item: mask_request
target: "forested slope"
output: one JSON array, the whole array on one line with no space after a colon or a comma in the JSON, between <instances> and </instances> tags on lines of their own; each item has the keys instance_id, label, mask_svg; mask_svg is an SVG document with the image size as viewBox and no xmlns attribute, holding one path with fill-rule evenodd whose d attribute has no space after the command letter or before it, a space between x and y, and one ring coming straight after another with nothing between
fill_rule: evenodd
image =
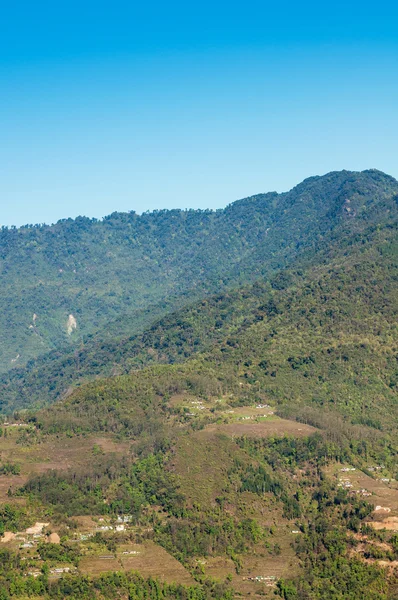
<instances>
[{"instance_id":1,"label":"forested slope","mask_svg":"<svg viewBox=\"0 0 398 600\"><path fill-rule=\"evenodd\" d=\"M346 417L352 422L367 424L378 430L394 431L397 410L398 352L397 314L398 248L396 227L373 228L357 245L339 248L328 263L302 271L284 271L271 280L202 301L157 323L147 332L121 347L118 358L130 375L106 379L84 386L64 402L58 404L53 418L62 420L62 415L78 405L79 427L83 426L86 402L89 413L89 428L98 427L99 431L109 420L108 409L118 427L130 419L130 399L140 397L141 385L145 396L165 387L166 397L172 389L207 393L232 394L242 400L259 401L266 396L293 415L297 407L309 406L333 411ZM39 379L31 391L39 398L41 384ZM108 356L109 346L103 345L102 361ZM94 355L88 357L90 366L94 364ZM112 401L116 396L118 400L117 411ZM160 367L159 363L177 363Z\"/></svg>"},{"instance_id":2,"label":"forested slope","mask_svg":"<svg viewBox=\"0 0 398 600\"><path fill-rule=\"evenodd\" d=\"M279 207L272 226L258 229L259 241L228 267L215 295L208 284L193 302L189 292L145 307L142 322L150 323L151 310L160 317L141 333L122 335L123 316L70 352L56 351L1 378L2 412L18 408L0 432L0 530L10 532L1 554L0 579L4 599L25 597L102 599L127 596L157 600L173 596L195 600L230 600L237 597L278 597L288 600L393 600L397 594L398 446L398 243L396 182L375 171L359 174L341 173L308 180L287 195L258 197L237 203L211 219L233 212L238 222L248 224L262 202ZM47 532L26 547L11 535L36 522L49 523ZM171 585L143 577L149 567L162 581L176 565ZM61 564L70 566L69 574L52 577ZM50 543L49 531L59 531L59 543ZM31 406L56 400L54 404L33 411Z\"/></svg>"},{"instance_id":3,"label":"forested slope","mask_svg":"<svg viewBox=\"0 0 398 600\"><path fill-rule=\"evenodd\" d=\"M392 185L390 179L372 171L370 189L353 192L352 179L359 185L356 177L345 174L339 198L335 200L336 192L332 185L334 204L326 198L331 181L335 185L336 174L304 182L299 188L293 202L289 195L290 207L286 208L281 224L275 224L275 239L271 245L274 249L278 240L284 252L293 253L292 239L296 234L292 229L292 224L300 231L306 229L309 236L305 244L300 236L294 246L295 260L282 260L279 252L271 253L267 245L259 245L245 260L244 278L238 268L233 275L226 276L219 293L215 295L206 294L203 300L192 303L193 295L203 297L204 289L171 297L166 301L136 314L137 319L122 316L69 351L63 347L27 364L27 368L16 368L1 377L0 386L3 407L21 407L53 401L70 390L70 386L94 377L125 373L151 363L182 361L194 353L201 352L250 323L264 288L279 291L309 279L314 270L344 263L344 270L351 272L353 260L358 260L365 278L368 270L383 268L379 285L389 284L395 268L394 240L398 211L396 196L387 194L382 184ZM307 223L308 211L302 209L302 204L309 203L322 207L325 218L318 223L318 230ZM133 330L137 322L151 324L151 317L165 313L170 313L138 335L121 335L126 320L125 332ZM257 279L257 283L238 290L230 287L245 279ZM336 281L337 288L332 295L344 299L344 285ZM233 209L239 212L246 203L256 205L259 199L233 204ZM357 295L350 291L354 308L361 295L357 285ZM278 271L275 259L291 266ZM269 270L268 279L258 279L260 273ZM376 312L378 299L374 297L370 308ZM185 304L189 305L172 313L170 308ZM286 214L290 214L291 229L286 225ZM348 316L345 327L348 331L352 326ZM366 263L374 253L374 263ZM328 221L327 214L333 214L333 221ZM363 285L369 286L370 282L364 280ZM351 200L347 204L347 198L351 193ZM309 295L308 302L315 302Z\"/></svg>"},{"instance_id":4,"label":"forested slope","mask_svg":"<svg viewBox=\"0 0 398 600\"><path fill-rule=\"evenodd\" d=\"M214 564L227 563L231 573L226 579L217 571L216 581L227 594L259 593L267 599L277 595L288 600L393 599L396 588L397 535L390 530L379 531L374 507L379 498L363 498L363 487L353 492L341 486L342 469L355 470L379 489L382 484L396 515L398 491L392 482L398 477L397 384L398 342L397 315L398 245L395 225L374 226L319 255L319 263L283 271L270 280L207 299L163 320L136 341L130 357L136 369L126 375L93 381L52 406L24 416L32 428L20 433L19 441L32 449L54 439L61 445L69 438L80 444L91 438L110 436L132 445L122 460L100 450L64 469L35 475L17 492L36 506L44 506L55 522L77 515L100 514L109 517L131 513L134 523L151 531L150 538L174 556L204 586ZM270 573L273 588L250 581L253 575ZM11 572L23 591L23 566ZM94 543L118 546L118 538L97 538ZM275 414L300 421L295 427ZM85 546L76 557L84 567ZM340 479L331 478L329 469L337 469ZM373 465L383 470L371 479ZM157 364L139 368L150 360ZM72 547L65 541L63 552ZM388 483L379 483L382 475Z\"/></svg>"},{"instance_id":5,"label":"forested slope","mask_svg":"<svg viewBox=\"0 0 398 600\"><path fill-rule=\"evenodd\" d=\"M26 362L55 348L77 347L88 334L102 331L119 319L119 325L113 330L120 335L120 315L125 315L130 335L142 330L151 320L150 306L155 307L154 317L203 294L250 281L290 264L303 249L314 247L343 224L351 230L360 229L367 223L386 220L395 209L398 184L394 179L377 171L358 173L343 171L308 179L289 192L282 194L263 194L233 203L225 209L216 211L174 210L143 214L115 213L100 221L83 218L63 220L52 226L30 226L1 230L0 235L0 369L4 371Z\"/></svg>"}]
</instances>

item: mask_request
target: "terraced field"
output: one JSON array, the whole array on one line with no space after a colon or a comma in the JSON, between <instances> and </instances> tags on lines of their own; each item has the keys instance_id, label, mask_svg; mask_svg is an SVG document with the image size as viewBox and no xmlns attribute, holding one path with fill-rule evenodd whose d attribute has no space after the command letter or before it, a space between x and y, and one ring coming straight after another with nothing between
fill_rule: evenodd
<instances>
[{"instance_id":1,"label":"terraced field","mask_svg":"<svg viewBox=\"0 0 398 600\"><path fill-rule=\"evenodd\" d=\"M131 570L136 571L145 577L157 578L163 581L170 583L176 582L181 584L190 585L194 584L194 579L186 569L173 557L158 545L149 541L143 544L123 544L117 547L117 551L114 553L106 552L99 555L86 557L79 563L79 571L84 574L97 575L105 571L116 571Z\"/></svg>"},{"instance_id":2,"label":"terraced field","mask_svg":"<svg viewBox=\"0 0 398 600\"><path fill-rule=\"evenodd\" d=\"M121 442L110 436L87 435L77 440L66 436L47 435L43 438L38 437L32 441L24 438L24 432L15 428L9 428L7 437L0 437L0 459L2 463L12 463L20 466L20 475L0 475L0 502L7 501L9 489L16 491L19 487L23 486L32 475L43 473L52 469L65 470L73 467L76 471L89 463L95 449L105 454L108 453L124 456L130 452L130 444L126 442ZM16 498L17 503L24 500Z\"/></svg>"},{"instance_id":3,"label":"terraced field","mask_svg":"<svg viewBox=\"0 0 398 600\"><path fill-rule=\"evenodd\" d=\"M376 470L373 478L365 473L348 465L335 464L330 466L325 470L328 475L334 478L338 485L344 487L352 493L360 495L370 503L374 505L375 509L368 523L377 530L384 529L394 531L398 531L398 482L394 481L382 481L383 478L389 479Z\"/></svg>"}]
</instances>

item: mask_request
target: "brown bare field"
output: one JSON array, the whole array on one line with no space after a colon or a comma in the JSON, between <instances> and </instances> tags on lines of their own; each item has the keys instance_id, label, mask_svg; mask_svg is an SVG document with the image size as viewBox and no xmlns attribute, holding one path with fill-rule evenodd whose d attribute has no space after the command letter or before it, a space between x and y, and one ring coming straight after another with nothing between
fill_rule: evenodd
<instances>
[{"instance_id":1,"label":"brown bare field","mask_svg":"<svg viewBox=\"0 0 398 600\"><path fill-rule=\"evenodd\" d=\"M146 577L155 577L169 583L176 582L192 586L195 582L189 572L173 557L169 554L161 547L152 542L148 542L144 544L130 544L129 546L123 547L123 551L127 551L140 552L140 554L132 555L121 555L121 561L124 569L129 570L136 570Z\"/></svg>"},{"instance_id":2,"label":"brown bare field","mask_svg":"<svg viewBox=\"0 0 398 600\"><path fill-rule=\"evenodd\" d=\"M239 407L235 407L222 413L231 417L232 419L237 418L248 417L257 418L266 415L268 416L273 414L273 408L259 408L252 406L243 406Z\"/></svg>"},{"instance_id":3,"label":"brown bare field","mask_svg":"<svg viewBox=\"0 0 398 600\"><path fill-rule=\"evenodd\" d=\"M337 480L341 479L348 480L353 486L349 489L355 492L364 489L373 495L363 498L368 502L383 509L375 511L369 521L369 525L379 530L384 528L393 531L398 531L398 490L395 483L387 484L380 480L380 476L377 478L373 478L367 475L360 470L350 471L346 473L341 471L342 466L340 463L326 467L325 472Z\"/></svg>"},{"instance_id":4,"label":"brown bare field","mask_svg":"<svg viewBox=\"0 0 398 600\"><path fill-rule=\"evenodd\" d=\"M28 479L28 475L23 476L7 475L2 475L0 478L0 502L7 502L8 498L8 490L10 489L15 490L22 486L26 483ZM26 498L13 497L13 504L17 504L22 505L26 504Z\"/></svg>"},{"instance_id":5,"label":"brown bare field","mask_svg":"<svg viewBox=\"0 0 398 600\"><path fill-rule=\"evenodd\" d=\"M81 573L96 576L106 572L119 571L123 570L120 562L115 558L111 558L107 559L97 556L95 557L91 557L83 558L80 562L79 566L79 570Z\"/></svg>"},{"instance_id":6,"label":"brown bare field","mask_svg":"<svg viewBox=\"0 0 398 600\"><path fill-rule=\"evenodd\" d=\"M181 393L179 394L175 394L171 396L168 402L170 406L174 407L181 406L189 406L191 402L199 401L203 402L203 400L193 395L190 395L186 393Z\"/></svg>"},{"instance_id":7,"label":"brown bare field","mask_svg":"<svg viewBox=\"0 0 398 600\"><path fill-rule=\"evenodd\" d=\"M387 517L377 521L372 521L368 523L374 528L374 529L379 530L385 529L391 531L398 531L398 517Z\"/></svg>"},{"instance_id":8,"label":"brown bare field","mask_svg":"<svg viewBox=\"0 0 398 600\"><path fill-rule=\"evenodd\" d=\"M99 518L103 518L102 516L96 517L85 515L79 516L74 516L72 520L78 523L78 527L79 533L91 532L98 527L98 522L97 522Z\"/></svg>"},{"instance_id":9,"label":"brown bare field","mask_svg":"<svg viewBox=\"0 0 398 600\"><path fill-rule=\"evenodd\" d=\"M42 442L28 446L17 443L19 431L14 431L6 438L0 437L0 461L19 464L21 468L21 474L17 476L13 475L0 475L0 503L8 499L7 493L10 487L14 491L26 483L29 477L35 474L39 474L51 469L64 470L72 467L77 468L87 463L91 458L94 445L99 446L103 452L115 453L123 455L127 454L130 448L130 444L117 442L111 437L101 437L96 435L78 438L69 438L65 436L48 436ZM24 502L23 498L14 500Z\"/></svg>"},{"instance_id":10,"label":"brown bare field","mask_svg":"<svg viewBox=\"0 0 398 600\"><path fill-rule=\"evenodd\" d=\"M227 576L230 575L234 576L235 572L235 566L233 562L230 558L223 556L217 557L210 557L206 559L202 559L198 560L198 563L202 564L204 568L206 575L219 581L224 581Z\"/></svg>"},{"instance_id":11,"label":"brown bare field","mask_svg":"<svg viewBox=\"0 0 398 600\"><path fill-rule=\"evenodd\" d=\"M152 542L147 542L144 544L131 544L120 546L115 558L100 558L101 555L89 557L82 559L79 566L79 571L85 574L96 575L109 571L133 570L138 572L145 577L153 577L169 583L175 582L187 585L194 585L194 580L187 570L174 558L162 548ZM113 553L104 553L104 556L110 555ZM128 552L133 554L123 554L123 552Z\"/></svg>"},{"instance_id":12,"label":"brown bare field","mask_svg":"<svg viewBox=\"0 0 398 600\"><path fill-rule=\"evenodd\" d=\"M276 417L273 417L260 422L250 421L225 424L211 424L203 431L212 432L217 432L222 433L231 437L240 436L261 437L280 436L289 435L297 437L302 437L310 435L314 433L318 430L312 426Z\"/></svg>"}]
</instances>

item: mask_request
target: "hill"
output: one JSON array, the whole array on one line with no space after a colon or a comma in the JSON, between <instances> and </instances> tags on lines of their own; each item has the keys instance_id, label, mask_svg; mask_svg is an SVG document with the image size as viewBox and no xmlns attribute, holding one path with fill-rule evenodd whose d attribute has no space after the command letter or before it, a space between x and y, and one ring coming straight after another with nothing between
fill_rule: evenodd
<instances>
[{"instance_id":1,"label":"hill","mask_svg":"<svg viewBox=\"0 0 398 600\"><path fill-rule=\"evenodd\" d=\"M398 243L396 182L375 171L360 174L341 173L308 180L278 200L280 213L263 239L230 268L215 294L207 293L193 302L189 292L171 300L181 306L134 335L120 335L121 317L72 352L56 351L2 377L2 411L20 408L0 430L0 528L3 533L0 566L0 587L4 598L81 598L103 600L113 598L176 598L195 600L230 600L241 597L328 600L391 600L397 596L398 470L398 368ZM232 206L241 220L263 201L257 197ZM153 306L159 315L168 308L161 301ZM32 410L32 404L50 403L54 404ZM274 234L271 252L265 240ZM149 324L151 309L143 315Z\"/></svg>"},{"instance_id":2,"label":"hill","mask_svg":"<svg viewBox=\"0 0 398 600\"><path fill-rule=\"evenodd\" d=\"M311 178L285 194L262 194L233 203L222 211L160 211L139 215L132 213L114 213L101 221L84 218L63 220L52 226L30 226L0 230L0 370L6 371L55 349L77 348L90 334L110 328L118 337L141 332L153 319L202 295L247 282L289 265L304 249L313 247L344 224L353 231L373 222L383 222L396 207L398 184L393 178L377 171L354 173L345 171Z\"/></svg>"},{"instance_id":3,"label":"hill","mask_svg":"<svg viewBox=\"0 0 398 600\"><path fill-rule=\"evenodd\" d=\"M245 315L248 319L255 307L249 296L257 297L256 287L244 289L240 292L231 288L240 282L258 278L261 274L268 273L272 289L285 288L291 277L331 261L333 253L337 256L371 244L372 228L395 227L398 212L394 180L377 172L362 174L348 174L344 172L306 181L284 197L284 208L279 219L265 236L272 240L269 244L263 240L241 260L240 266L229 272L218 286L218 293L213 297L209 292L215 282L207 281L207 302L192 303L194 298L205 294L204 288L188 291L171 297L158 304L107 324L98 334L85 337L73 350L62 347L29 362L25 368L15 368L1 377L0 384L3 407L16 408L52 401L71 391L71 386L94 377L125 373L131 369L155 362L170 362L181 361L196 352L202 351L227 334L226 327L236 328ZM263 214L260 197L236 203L230 208L241 222L250 221L250 206L254 205L259 214ZM295 266L295 275L287 271L278 273L278 263ZM150 323L155 317L170 311L160 322ZM311 211L316 214L317 224L311 219L307 223ZM145 329L143 333L131 335L137 328ZM172 307L189 305L172 313Z\"/></svg>"},{"instance_id":4,"label":"hill","mask_svg":"<svg viewBox=\"0 0 398 600\"><path fill-rule=\"evenodd\" d=\"M397 317L398 244L396 227L372 228L367 237L362 234L358 243L329 249L329 262L301 270L283 271L272 279L201 301L160 321L144 334L121 346L117 356L128 375L98 381L82 387L49 413L58 421L77 404L79 415L78 422L81 429L87 400L89 429L102 428L110 410L119 425L130 420L130 399L140 395L139 390L158 396L164 384L166 398L172 389L202 394L232 394L241 401L261 402L265 397L291 410L306 406L335 411L358 423L365 423L378 430L394 430L394 416L396 411ZM110 347L103 345L97 361L105 363ZM45 390L49 388L38 380L31 392L39 395L41 386ZM92 414L91 398L101 398ZM116 413L113 400L116 396L119 402ZM88 356L89 364L94 364L94 355Z\"/></svg>"}]
</instances>

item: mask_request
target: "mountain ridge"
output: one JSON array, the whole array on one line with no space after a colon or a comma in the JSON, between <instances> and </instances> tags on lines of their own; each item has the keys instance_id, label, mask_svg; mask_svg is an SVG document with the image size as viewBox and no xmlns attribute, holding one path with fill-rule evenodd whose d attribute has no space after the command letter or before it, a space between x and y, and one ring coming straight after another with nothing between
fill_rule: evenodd
<instances>
[{"instance_id":1,"label":"mountain ridge","mask_svg":"<svg viewBox=\"0 0 398 600\"><path fill-rule=\"evenodd\" d=\"M113 227L117 229L116 244L121 251L117 257L118 271L114 273L114 262L112 257L104 273L111 279L105 279L95 254L92 268L97 270L94 276L86 273L85 263L79 263L83 273L67 274L68 281L65 285L64 274L56 274L64 280L50 285L50 294L42 294L43 285L31 285L44 304L64 289L72 289L76 305L80 300L80 307L75 311L65 294L61 300L65 309L65 323L71 313L77 321L77 330L73 330L70 336L63 335L54 350L56 358L65 354L66 365L74 363L97 328L97 340L114 337L114 345L145 330L158 317L203 297L269 277L297 261L312 261L316 257L327 256L333 246L356 236L361 236L369 228L396 222L398 213L398 184L392 177L371 169L365 173L347 172L332 172L324 176L309 178L285 194L272 193L254 196L234 203L222 211L188 211L182 218L192 223L182 224L180 211L159 211L153 215L163 229L161 238L149 250L156 257L148 260L158 262L155 270L136 260L130 239L122 241L131 224L123 222L126 215L113 216L106 227L111 240ZM2 377L3 395L21 377L20 395L24 394L24 370L19 367ZM140 294L141 278L140 273L144 274L155 295L150 291L140 296L140 305L134 309L134 290ZM41 312L32 305L31 309L40 317L26 329L31 337L42 340L40 326ZM232 223L233 236L228 228L220 232L211 219L225 217ZM81 323L88 314L98 321L90 330L81 331ZM48 354L41 345L37 376L40 372L40 364L46 364ZM87 254L86 249L75 242L73 247L80 256ZM91 239L77 221L80 239ZM35 363L29 363L25 372L28 378L36 368ZM98 240L91 243L90 252L94 254L101 245ZM196 260L197 254L185 261L193 249L202 255L201 262ZM182 226L185 230L183 242L175 241ZM231 237L226 253L222 248L227 236ZM145 215L143 220L152 227L151 215ZM168 263L172 281L163 273ZM134 262L136 271L133 279L129 270ZM15 314L10 324L18 330ZM107 311L105 320L100 313L104 306ZM76 276L79 280L74 285L71 279ZM20 355L22 350L18 346L14 351ZM113 326L117 336L110 334ZM153 298L152 308L147 304ZM196 220L200 217L199 231ZM21 276L16 279L21 286Z\"/></svg>"},{"instance_id":2,"label":"mountain ridge","mask_svg":"<svg viewBox=\"0 0 398 600\"><path fill-rule=\"evenodd\" d=\"M188 226L175 212L144 218L140 251L146 252L147 261L123 263L133 252L131 239L124 239L129 223L118 217L107 224L105 252L112 250L107 273L120 269L108 282L93 277L87 294L96 309L100 286L140 291L132 274L145 286L152 278L156 290L138 297L136 311L125 312L115 290L115 321L98 323L97 332L56 350L0 377L2 410L10 415L0 432L0 532L6 531L0 577L4 598L25 597L34 590L39 598L83 597L90 600L129 596L137 598L152 588L154 600L173 592L155 580L132 579L130 569L162 578L171 569L178 584L195 583L195 587L179 588L179 597L194 600L231 600L237 597L278 597L288 600L393 600L397 591L398 447L398 194L396 182L375 171L367 174L333 173L324 178L312 178L289 195L260 195L232 206L225 220L190 213ZM72 244L75 253L70 260L84 267L99 256L91 234L77 223L79 235L91 252ZM59 535L43 537L31 551L30 544L20 544L20 535L35 523ZM56 579L47 576L62 571L66 563L74 569ZM163 232L154 241L155 220ZM162 280L159 275L166 267L170 270ZM161 254L166 259L155 268Z\"/></svg>"}]
</instances>

